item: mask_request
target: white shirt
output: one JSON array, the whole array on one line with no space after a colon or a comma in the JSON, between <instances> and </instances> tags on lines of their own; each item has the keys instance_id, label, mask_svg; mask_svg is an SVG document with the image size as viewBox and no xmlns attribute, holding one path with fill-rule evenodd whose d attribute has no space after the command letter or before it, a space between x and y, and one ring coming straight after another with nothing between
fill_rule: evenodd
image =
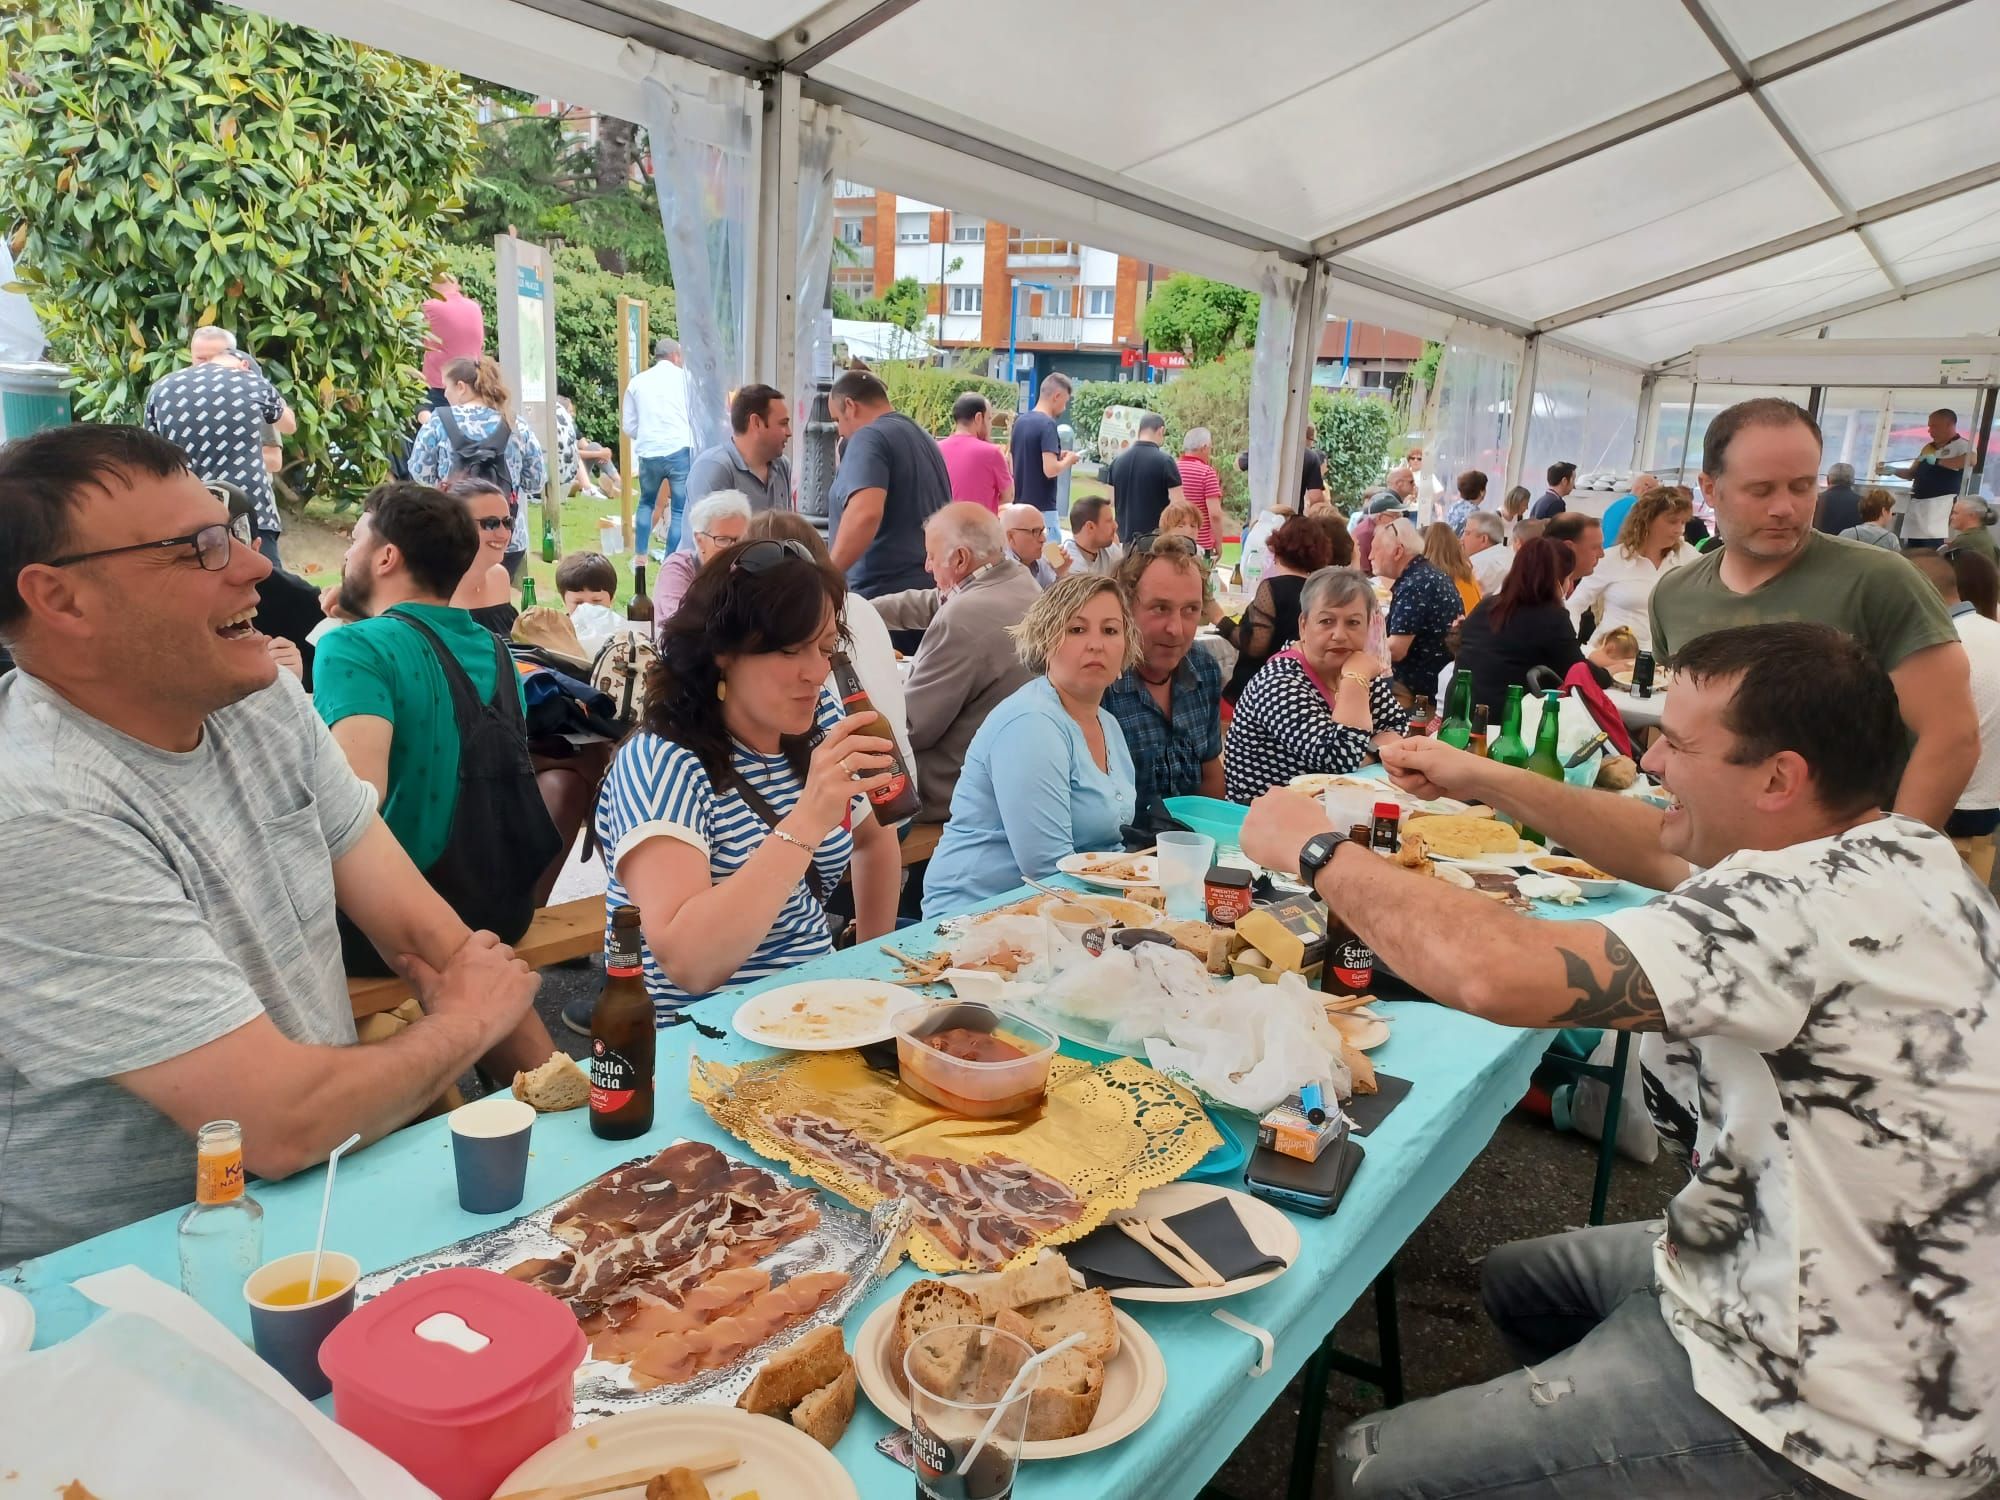
<instances>
[{"instance_id":1,"label":"white shirt","mask_svg":"<svg viewBox=\"0 0 2000 1500\"><path fill-rule=\"evenodd\" d=\"M688 402L690 381L685 369L670 361L662 360L629 381L623 405L621 426L624 433L632 438L634 458L665 457L694 446Z\"/></svg>"},{"instance_id":2,"label":"white shirt","mask_svg":"<svg viewBox=\"0 0 2000 1500\"><path fill-rule=\"evenodd\" d=\"M1894 814L1783 850L1738 852L1644 907L1598 918L1642 966L1666 1024L1639 1040L1647 1097L1665 1135L1693 1148L1694 1175L1670 1202L1654 1261L1662 1314L1689 1358L1696 1391L1750 1437L1843 1492L1876 1500L1956 1500L1982 1490L1995 1458L1994 1397L2000 1383L2000 1282L1991 1230L2000 1211L1993 1103L2000 1048L2000 908L1940 833Z\"/></svg>"},{"instance_id":3,"label":"white shirt","mask_svg":"<svg viewBox=\"0 0 2000 1500\"><path fill-rule=\"evenodd\" d=\"M1515 554L1512 548L1503 544L1493 544L1468 558L1483 596L1490 596L1498 591L1510 573L1514 562Z\"/></svg>"},{"instance_id":4,"label":"white shirt","mask_svg":"<svg viewBox=\"0 0 2000 1500\"><path fill-rule=\"evenodd\" d=\"M1094 558L1086 554L1076 543L1073 538L1065 538L1061 544L1072 560L1073 565L1068 575L1086 575L1111 576L1115 574L1124 554L1122 543L1112 543L1096 554Z\"/></svg>"},{"instance_id":5,"label":"white shirt","mask_svg":"<svg viewBox=\"0 0 2000 1500\"><path fill-rule=\"evenodd\" d=\"M1594 610L1597 618L1593 639L1600 639L1609 631L1623 625L1633 630L1641 650L1651 650L1648 604L1658 580L1670 570L1695 560L1700 554L1682 542L1656 567L1647 557L1627 555L1622 547L1615 546L1605 553L1592 572L1577 587L1568 600L1569 614L1580 627L1585 610Z\"/></svg>"},{"instance_id":6,"label":"white shirt","mask_svg":"<svg viewBox=\"0 0 2000 1500\"><path fill-rule=\"evenodd\" d=\"M1957 803L1958 808L1983 810L2000 808L2000 623L1983 617L1967 606L1953 618L1969 662L1973 700L1979 724L1980 754L1972 776Z\"/></svg>"}]
</instances>

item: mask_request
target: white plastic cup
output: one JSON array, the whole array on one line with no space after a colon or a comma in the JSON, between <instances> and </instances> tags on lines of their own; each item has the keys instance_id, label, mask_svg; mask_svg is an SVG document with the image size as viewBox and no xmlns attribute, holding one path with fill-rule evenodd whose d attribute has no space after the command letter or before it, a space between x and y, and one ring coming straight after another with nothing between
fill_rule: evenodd
<instances>
[{"instance_id":1,"label":"white plastic cup","mask_svg":"<svg viewBox=\"0 0 2000 1500\"><path fill-rule=\"evenodd\" d=\"M1160 834L1157 843L1160 881L1165 897L1167 914L1173 918L1201 920L1206 916L1204 885L1207 873L1214 863L1215 840L1207 835L1171 831Z\"/></svg>"}]
</instances>

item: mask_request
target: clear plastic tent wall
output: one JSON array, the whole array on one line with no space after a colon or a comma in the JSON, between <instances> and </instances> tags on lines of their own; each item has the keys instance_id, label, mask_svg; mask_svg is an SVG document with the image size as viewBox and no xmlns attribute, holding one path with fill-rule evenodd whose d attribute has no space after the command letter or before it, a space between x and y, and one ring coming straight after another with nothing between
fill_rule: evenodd
<instances>
[{"instance_id":1,"label":"clear plastic tent wall","mask_svg":"<svg viewBox=\"0 0 2000 1500\"><path fill-rule=\"evenodd\" d=\"M815 373L832 349L819 347L822 327L830 332L830 321L822 315L827 303L833 229L834 162L840 134L838 109L807 101L800 109L798 153L798 252L793 335L797 352L792 390L786 394L793 416L791 458L794 475L801 474L805 425L812 411Z\"/></svg>"},{"instance_id":2,"label":"clear plastic tent wall","mask_svg":"<svg viewBox=\"0 0 2000 1500\"><path fill-rule=\"evenodd\" d=\"M1497 509L1504 495L1504 481L1512 432L1512 405L1524 350L1523 341L1500 331L1463 321L1452 326L1440 364L1426 463L1440 476L1453 476L1472 468L1488 474L1488 508Z\"/></svg>"},{"instance_id":3,"label":"clear plastic tent wall","mask_svg":"<svg viewBox=\"0 0 2000 1500\"><path fill-rule=\"evenodd\" d=\"M1534 398L1526 431L1522 483L1537 490L1549 465L1563 460L1578 464L1580 484L1597 473L1622 475L1631 469L1640 397L1640 375L1631 369L1595 361L1555 345L1543 343L1537 363Z\"/></svg>"},{"instance_id":4,"label":"clear plastic tent wall","mask_svg":"<svg viewBox=\"0 0 2000 1500\"><path fill-rule=\"evenodd\" d=\"M1257 289L1260 299L1250 398L1250 491L1253 516L1266 510L1277 498L1277 477L1283 470L1279 448L1286 416L1288 386L1300 297L1304 295L1303 276L1298 266L1273 261L1264 268ZM1312 325L1316 330L1325 315L1323 305ZM1296 495L1284 498L1296 504Z\"/></svg>"}]
</instances>

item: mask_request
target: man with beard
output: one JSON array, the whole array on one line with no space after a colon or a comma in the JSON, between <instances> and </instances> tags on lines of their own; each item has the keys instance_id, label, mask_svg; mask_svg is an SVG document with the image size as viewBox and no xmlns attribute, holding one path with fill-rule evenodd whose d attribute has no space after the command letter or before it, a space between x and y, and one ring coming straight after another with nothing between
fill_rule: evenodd
<instances>
[{"instance_id":1,"label":"man with beard","mask_svg":"<svg viewBox=\"0 0 2000 1500\"><path fill-rule=\"evenodd\" d=\"M1141 647L1141 657L1107 691L1103 705L1118 719L1134 761L1137 803L1142 815L1153 799L1190 794L1220 799L1225 793L1220 712L1222 677L1213 655L1194 648L1204 605L1205 577L1196 548L1182 536L1157 538L1147 550L1130 553L1119 566L1118 580L1126 592Z\"/></svg>"},{"instance_id":2,"label":"man with beard","mask_svg":"<svg viewBox=\"0 0 2000 1500\"><path fill-rule=\"evenodd\" d=\"M1757 398L1729 407L1710 423L1705 436L1700 488L1715 512L1723 546L1663 576L1650 599L1652 650L1670 668L1678 651L1710 630L1762 621L1807 620L1830 624L1854 637L1891 675L1909 737L1907 765L1893 793L1893 808L1942 829L1976 766L1980 745L1965 650L1934 590L1899 557L1875 547L1827 536L1813 529L1821 451L1821 432L1807 411L1781 398Z\"/></svg>"},{"instance_id":3,"label":"man with beard","mask_svg":"<svg viewBox=\"0 0 2000 1500\"><path fill-rule=\"evenodd\" d=\"M135 427L83 424L44 432L0 449L0 634L19 664L0 684L0 963L7 987L0 1038L0 1266L54 1249L185 1202L194 1131L212 1119L241 1121L246 1169L271 1179L314 1165L353 1130L372 1141L409 1121L477 1060L503 1075L546 1059L552 1043L530 1008L537 980L491 933L469 933L410 864L290 675L250 624L269 563L250 546L251 526L190 472L182 450ZM398 955L428 1014L396 1037L359 1050L339 960L335 898L383 950Z\"/></svg>"},{"instance_id":4,"label":"man with beard","mask_svg":"<svg viewBox=\"0 0 2000 1500\"><path fill-rule=\"evenodd\" d=\"M1422 738L1383 745L1384 764L1405 791L1484 802L1543 831L1596 867L1666 894L1591 921L1537 921L1345 846L1316 802L1284 790L1253 804L1241 835L1249 859L1302 875L1394 972L1436 1000L1505 1025L1615 1027L1643 1033L1638 1048L1661 1129L1691 1149L1693 1175L1659 1222L1589 1229L1497 1249L1483 1263L1483 1302L1523 1370L1361 1421L1336 1442L1336 1495L1408 1499L1553 1492L1578 1500L1640 1495L1969 1497L1996 1473L1992 1396L2000 1381L2000 1281L1987 1236L2000 1211L2000 1151L1992 1135L1992 1080L2000 1074L2000 910L1945 837L1911 816L1883 813L1903 733L1892 679L1851 637L1823 624L1783 623L1714 630L1682 646L1659 740L1645 760L1672 800L1667 808L1556 782Z\"/></svg>"},{"instance_id":5,"label":"man with beard","mask_svg":"<svg viewBox=\"0 0 2000 1500\"><path fill-rule=\"evenodd\" d=\"M389 829L430 883L468 925L490 928L508 942L519 938L533 917L535 885L557 853L557 835L536 784L526 740L524 694L506 646L468 612L448 603L479 549L477 532L465 502L426 485L389 481L368 494L343 565L339 611L354 622L324 636L317 655L314 705L357 776L374 789ZM390 961L350 922L342 921L343 955L349 975L387 975Z\"/></svg>"}]
</instances>

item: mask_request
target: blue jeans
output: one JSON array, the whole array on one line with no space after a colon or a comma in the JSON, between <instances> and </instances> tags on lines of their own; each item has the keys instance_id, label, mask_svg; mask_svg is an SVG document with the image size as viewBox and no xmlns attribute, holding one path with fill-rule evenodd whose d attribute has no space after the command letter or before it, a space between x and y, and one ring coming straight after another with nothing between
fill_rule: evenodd
<instances>
[{"instance_id":1,"label":"blue jeans","mask_svg":"<svg viewBox=\"0 0 2000 1500\"><path fill-rule=\"evenodd\" d=\"M1401 1406L1353 1424L1333 1441L1334 1494L1345 1499L1448 1500L1474 1496L1489 1500L1628 1500L1632 1497L1743 1497L1747 1500L1839 1500L1841 1493L1748 1438L1694 1390L1688 1359L1666 1324L1653 1278L1652 1248L1662 1228L1658 1221L1587 1229L1501 1247L1487 1256L1482 1275L1482 1301L1510 1351L1526 1368L1492 1381Z\"/></svg>"},{"instance_id":2,"label":"blue jeans","mask_svg":"<svg viewBox=\"0 0 2000 1500\"><path fill-rule=\"evenodd\" d=\"M681 528L687 505L687 481L691 465L691 449L682 449L670 455L639 458L639 493L635 514L635 556L646 557L661 489L664 484L670 489L669 520L661 557L678 549Z\"/></svg>"}]
</instances>

